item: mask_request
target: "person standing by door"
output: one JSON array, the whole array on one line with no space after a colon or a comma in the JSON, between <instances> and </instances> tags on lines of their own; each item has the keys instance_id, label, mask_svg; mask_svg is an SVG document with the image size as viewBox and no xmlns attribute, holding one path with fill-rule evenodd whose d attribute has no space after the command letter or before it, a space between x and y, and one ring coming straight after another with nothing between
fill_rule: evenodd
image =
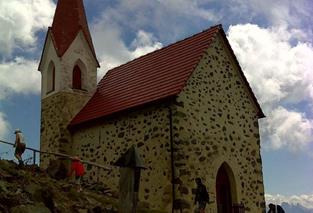
<instances>
[{"instance_id":1,"label":"person standing by door","mask_svg":"<svg viewBox=\"0 0 313 213\"><path fill-rule=\"evenodd\" d=\"M281 206L279 205L275 205L272 203L271 202L268 206L269 208L268 213L285 213L285 212Z\"/></svg>"},{"instance_id":2,"label":"person standing by door","mask_svg":"<svg viewBox=\"0 0 313 213\"><path fill-rule=\"evenodd\" d=\"M205 213L206 202L207 204L209 201L209 195L207 191L206 187L202 182L200 178L196 178L195 181L197 185L196 191L195 202L195 206L198 202L197 211L200 213Z\"/></svg>"}]
</instances>

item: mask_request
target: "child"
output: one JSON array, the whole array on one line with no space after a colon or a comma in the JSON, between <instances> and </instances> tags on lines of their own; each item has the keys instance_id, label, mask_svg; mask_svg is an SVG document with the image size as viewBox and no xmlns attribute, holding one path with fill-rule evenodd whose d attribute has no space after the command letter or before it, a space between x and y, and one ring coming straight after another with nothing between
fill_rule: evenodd
<instances>
[{"instance_id":1,"label":"child","mask_svg":"<svg viewBox=\"0 0 313 213\"><path fill-rule=\"evenodd\" d=\"M76 156L72 158L71 168L70 171L68 175L69 177L72 176L73 173L75 173L75 183L77 186L77 191L80 192L82 191L81 184L81 179L85 172L85 170L84 166L81 162L79 158L79 157Z\"/></svg>"}]
</instances>

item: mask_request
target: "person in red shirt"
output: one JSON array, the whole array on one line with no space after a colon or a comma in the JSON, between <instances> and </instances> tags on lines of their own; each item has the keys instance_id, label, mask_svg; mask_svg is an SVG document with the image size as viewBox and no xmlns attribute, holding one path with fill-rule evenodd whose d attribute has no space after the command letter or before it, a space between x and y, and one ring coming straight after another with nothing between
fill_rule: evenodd
<instances>
[{"instance_id":1,"label":"person in red shirt","mask_svg":"<svg viewBox=\"0 0 313 213\"><path fill-rule=\"evenodd\" d=\"M75 172L75 183L77 186L77 190L78 192L82 191L81 184L81 179L85 172L85 170L84 166L81 161L79 157L76 156L72 158L71 168L69 173L68 176L71 177Z\"/></svg>"}]
</instances>

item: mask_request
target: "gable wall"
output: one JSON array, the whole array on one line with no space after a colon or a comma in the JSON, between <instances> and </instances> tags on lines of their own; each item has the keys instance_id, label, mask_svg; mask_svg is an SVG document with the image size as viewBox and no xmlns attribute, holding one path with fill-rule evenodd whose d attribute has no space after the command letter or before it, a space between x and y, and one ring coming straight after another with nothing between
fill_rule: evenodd
<instances>
[{"instance_id":1,"label":"gable wall","mask_svg":"<svg viewBox=\"0 0 313 213\"><path fill-rule=\"evenodd\" d=\"M95 91L97 82L97 64L94 58L86 40L81 30L67 50L63 56L61 57L58 56L51 38L51 34L49 32L44 52L42 59L42 63L40 67L42 75L42 99L47 97L60 91L72 91L72 77L73 69L79 59L81 62L77 64L84 64L84 70L81 66L82 76L82 88L86 91L91 95ZM47 94L47 86L48 82L47 75L47 71L51 60L54 62L55 68L55 91Z\"/></svg>"},{"instance_id":2,"label":"gable wall","mask_svg":"<svg viewBox=\"0 0 313 213\"><path fill-rule=\"evenodd\" d=\"M194 72L188 81L186 86L177 99L176 104L172 106L173 110L175 163L175 175L180 181L176 186L178 199L187 206L193 207L193 198L192 189L196 187L194 180L196 177L200 177L208 188L211 199L215 203L208 206L210 212L216 212L215 181L218 169L224 161L230 166L233 171L233 202L238 203L242 202L246 208L246 212L262 212L264 209L264 197L262 169L260 151L260 143L256 108L241 77L239 77L239 71L226 47L222 39L219 34L207 51ZM191 211L186 208L185 212Z\"/></svg>"},{"instance_id":3,"label":"gable wall","mask_svg":"<svg viewBox=\"0 0 313 213\"><path fill-rule=\"evenodd\" d=\"M54 46L52 40L50 32L48 31L47 39L46 43L44 47L44 53L42 57L41 65L40 65L42 81L41 79L41 98L43 99L48 96L56 92L52 92L48 94L47 95L48 80L52 80L48 78L48 70L50 62L52 61L55 67L55 91L58 91L60 87L59 83L61 78L60 72L56 72L59 70L62 70L62 67L60 59L57 54Z\"/></svg>"},{"instance_id":4,"label":"gable wall","mask_svg":"<svg viewBox=\"0 0 313 213\"><path fill-rule=\"evenodd\" d=\"M61 90L67 90L72 87L72 83L73 69L79 59L84 65L86 69L81 68L82 74L82 89L83 89L89 92L89 94L93 94L96 88L97 80L97 64L82 31L80 31L77 35L68 49L62 57L62 76L60 84Z\"/></svg>"},{"instance_id":5,"label":"gable wall","mask_svg":"<svg viewBox=\"0 0 313 213\"><path fill-rule=\"evenodd\" d=\"M116 162L119 157L124 153L134 144L138 147L138 151L148 169L141 171L141 177L139 199L142 203L149 205L153 209L165 210L166 212L170 212L172 200L171 194L172 190L171 185L170 143L169 130L169 111L166 105L156 105L158 106L148 107L144 109L133 111L127 114L123 114L117 115L113 118L104 120L98 124L80 129L74 132L73 137L73 154L77 155L87 160L103 165L109 166ZM92 181L100 181L107 185L114 191L118 191L119 171L118 167L112 166L113 170L109 173L100 169L93 167L88 167L85 180Z\"/></svg>"}]
</instances>

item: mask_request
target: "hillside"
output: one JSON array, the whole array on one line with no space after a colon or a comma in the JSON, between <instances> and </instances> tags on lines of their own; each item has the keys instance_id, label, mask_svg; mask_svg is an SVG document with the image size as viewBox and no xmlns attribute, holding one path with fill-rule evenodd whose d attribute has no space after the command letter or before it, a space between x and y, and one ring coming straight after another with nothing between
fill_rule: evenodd
<instances>
[{"instance_id":1,"label":"hillside","mask_svg":"<svg viewBox=\"0 0 313 213\"><path fill-rule=\"evenodd\" d=\"M0 160L0 212L5 213L72 213L96 213L117 212L118 198L118 194L109 191L111 190L107 187L99 184L95 185L89 185L83 184L83 192L77 192L70 180L56 180L49 177L47 173L36 166L24 166L23 168L19 168L13 161ZM154 212L139 206L138 212Z\"/></svg>"}]
</instances>

